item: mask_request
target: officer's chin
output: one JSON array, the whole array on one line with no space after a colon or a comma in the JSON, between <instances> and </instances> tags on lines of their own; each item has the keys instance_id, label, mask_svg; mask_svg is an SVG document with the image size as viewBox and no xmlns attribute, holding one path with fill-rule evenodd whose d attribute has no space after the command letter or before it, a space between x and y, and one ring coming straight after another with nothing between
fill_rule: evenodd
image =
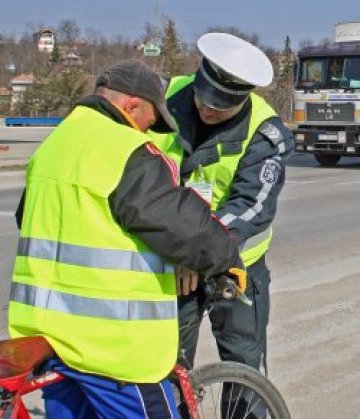
<instances>
[{"instance_id":1,"label":"officer's chin","mask_svg":"<svg viewBox=\"0 0 360 419\"><path fill-rule=\"evenodd\" d=\"M211 125L212 125L216 124L220 122L217 116L218 115L209 115L200 111L199 114L199 116L201 120L204 124Z\"/></svg>"}]
</instances>

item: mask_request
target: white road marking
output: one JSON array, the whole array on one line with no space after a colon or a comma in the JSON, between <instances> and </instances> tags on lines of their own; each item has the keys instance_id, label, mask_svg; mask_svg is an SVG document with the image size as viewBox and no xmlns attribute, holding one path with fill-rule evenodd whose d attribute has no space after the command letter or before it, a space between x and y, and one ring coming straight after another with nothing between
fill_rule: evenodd
<instances>
[{"instance_id":1,"label":"white road marking","mask_svg":"<svg viewBox=\"0 0 360 419\"><path fill-rule=\"evenodd\" d=\"M10 217L8 216L14 217L15 215L14 211L0 211L0 216L5 217Z\"/></svg>"},{"instance_id":2,"label":"white road marking","mask_svg":"<svg viewBox=\"0 0 360 419\"><path fill-rule=\"evenodd\" d=\"M347 185L360 184L360 181L352 181L350 182L339 182L334 185Z\"/></svg>"},{"instance_id":3,"label":"white road marking","mask_svg":"<svg viewBox=\"0 0 360 419\"><path fill-rule=\"evenodd\" d=\"M285 184L298 184L302 185L309 184L314 184L318 183L327 182L333 179L337 179L340 177L338 176L330 176L332 177L321 178L321 179L305 181L297 180L287 180L286 179ZM360 181L354 181L350 182L345 182L343 183L339 182L333 183L333 185L337 185L351 183L360 183Z\"/></svg>"}]
</instances>

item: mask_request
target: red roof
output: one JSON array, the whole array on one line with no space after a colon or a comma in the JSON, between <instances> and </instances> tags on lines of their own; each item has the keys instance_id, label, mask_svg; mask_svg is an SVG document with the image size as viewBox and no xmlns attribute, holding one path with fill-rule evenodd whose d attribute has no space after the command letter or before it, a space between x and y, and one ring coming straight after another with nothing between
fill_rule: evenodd
<instances>
[{"instance_id":1,"label":"red roof","mask_svg":"<svg viewBox=\"0 0 360 419\"><path fill-rule=\"evenodd\" d=\"M11 79L11 84L32 84L34 80L34 77L32 73L23 73Z\"/></svg>"}]
</instances>

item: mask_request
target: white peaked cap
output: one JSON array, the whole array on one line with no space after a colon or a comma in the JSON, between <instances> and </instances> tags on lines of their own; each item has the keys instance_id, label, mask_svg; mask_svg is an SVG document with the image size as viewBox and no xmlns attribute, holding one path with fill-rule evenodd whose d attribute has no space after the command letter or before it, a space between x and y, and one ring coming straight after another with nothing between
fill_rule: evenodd
<instances>
[{"instance_id":1,"label":"white peaked cap","mask_svg":"<svg viewBox=\"0 0 360 419\"><path fill-rule=\"evenodd\" d=\"M197 46L200 52L206 59L237 79L239 83L250 84L254 86L268 86L272 81L274 72L271 62L265 54L258 48L248 42L241 39L233 35L225 33L207 33L199 38L197 42Z\"/></svg>"}]
</instances>

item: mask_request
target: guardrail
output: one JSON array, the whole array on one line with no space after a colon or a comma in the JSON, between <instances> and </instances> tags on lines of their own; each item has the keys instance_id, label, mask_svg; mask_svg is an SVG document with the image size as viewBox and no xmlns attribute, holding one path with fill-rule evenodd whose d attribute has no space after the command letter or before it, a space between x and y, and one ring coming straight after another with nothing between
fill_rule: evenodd
<instances>
[{"instance_id":1,"label":"guardrail","mask_svg":"<svg viewBox=\"0 0 360 419\"><path fill-rule=\"evenodd\" d=\"M6 126L57 126L63 119L64 118L58 117L5 117L4 120Z\"/></svg>"}]
</instances>

